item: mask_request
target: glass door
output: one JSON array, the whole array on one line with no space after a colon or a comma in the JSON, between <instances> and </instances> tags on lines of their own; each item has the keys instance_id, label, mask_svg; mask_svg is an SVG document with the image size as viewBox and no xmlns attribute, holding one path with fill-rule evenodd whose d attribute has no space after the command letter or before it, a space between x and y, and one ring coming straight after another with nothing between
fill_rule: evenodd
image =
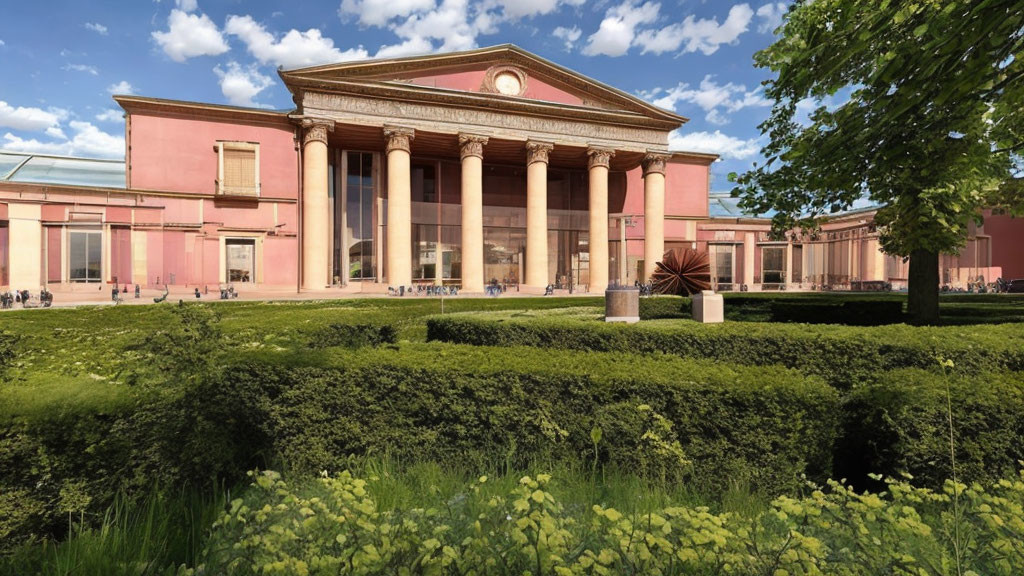
<instances>
[{"instance_id":1,"label":"glass door","mask_svg":"<svg viewBox=\"0 0 1024 576\"><path fill-rule=\"evenodd\" d=\"M255 239L226 239L226 277L229 283L255 283Z\"/></svg>"}]
</instances>

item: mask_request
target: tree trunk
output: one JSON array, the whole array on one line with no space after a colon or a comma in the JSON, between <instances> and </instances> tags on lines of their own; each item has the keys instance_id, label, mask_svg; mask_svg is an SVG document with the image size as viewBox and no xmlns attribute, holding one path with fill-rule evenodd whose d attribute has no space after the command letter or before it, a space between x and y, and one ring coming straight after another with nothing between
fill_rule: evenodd
<instances>
[{"instance_id":1,"label":"tree trunk","mask_svg":"<svg viewBox=\"0 0 1024 576\"><path fill-rule=\"evenodd\" d=\"M908 313L913 324L936 324L939 318L939 263L938 254L924 249L913 250L910 256L908 280Z\"/></svg>"}]
</instances>

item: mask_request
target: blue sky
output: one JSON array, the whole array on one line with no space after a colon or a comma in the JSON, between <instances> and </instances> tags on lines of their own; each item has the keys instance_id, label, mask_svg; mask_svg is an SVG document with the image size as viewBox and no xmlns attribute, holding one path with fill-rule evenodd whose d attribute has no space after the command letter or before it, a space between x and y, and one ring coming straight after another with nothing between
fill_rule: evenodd
<instances>
[{"instance_id":1,"label":"blue sky","mask_svg":"<svg viewBox=\"0 0 1024 576\"><path fill-rule=\"evenodd\" d=\"M293 102L274 71L279 65L288 68L345 60L457 50L510 42L570 68L686 116L692 120L672 136L671 148L719 153L724 157L714 167L713 190L728 191L727 172L744 170L759 158L760 138L757 126L770 110L759 85L768 74L753 67L752 54L770 44L787 4L758 0L743 2L683 0L342 0L329 1L99 0L9 2L0 21L0 149L97 157L122 157L124 122L111 94L128 93L174 99L289 109Z\"/></svg>"}]
</instances>

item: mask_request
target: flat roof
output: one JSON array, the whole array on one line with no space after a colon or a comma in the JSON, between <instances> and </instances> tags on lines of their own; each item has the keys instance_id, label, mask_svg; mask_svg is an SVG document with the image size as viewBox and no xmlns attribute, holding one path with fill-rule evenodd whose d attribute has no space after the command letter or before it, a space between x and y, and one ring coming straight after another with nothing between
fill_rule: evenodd
<instances>
[{"instance_id":1,"label":"flat roof","mask_svg":"<svg viewBox=\"0 0 1024 576\"><path fill-rule=\"evenodd\" d=\"M0 182L66 185L125 189L126 185L125 161L38 154L25 152L0 150Z\"/></svg>"}]
</instances>

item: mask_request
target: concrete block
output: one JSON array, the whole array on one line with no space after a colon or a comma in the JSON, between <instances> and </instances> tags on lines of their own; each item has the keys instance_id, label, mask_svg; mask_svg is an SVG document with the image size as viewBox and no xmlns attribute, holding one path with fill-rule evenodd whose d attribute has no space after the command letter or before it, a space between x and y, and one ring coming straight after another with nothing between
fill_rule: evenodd
<instances>
[{"instance_id":1,"label":"concrete block","mask_svg":"<svg viewBox=\"0 0 1024 576\"><path fill-rule=\"evenodd\" d=\"M635 288L625 287L608 288L605 292L606 302L606 307L605 322L619 322L634 323L639 322L639 290Z\"/></svg>"},{"instance_id":2,"label":"concrete block","mask_svg":"<svg viewBox=\"0 0 1024 576\"><path fill-rule=\"evenodd\" d=\"M691 298L692 302L692 316L695 321L706 323L720 323L724 322L724 303L722 295L709 290L705 290L695 295Z\"/></svg>"}]
</instances>

